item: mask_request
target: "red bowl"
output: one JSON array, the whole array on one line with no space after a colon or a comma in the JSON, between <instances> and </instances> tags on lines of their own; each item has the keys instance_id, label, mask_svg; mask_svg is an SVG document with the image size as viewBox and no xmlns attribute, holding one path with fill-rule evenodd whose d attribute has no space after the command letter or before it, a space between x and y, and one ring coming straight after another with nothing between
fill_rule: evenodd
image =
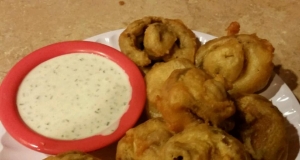
<instances>
[{"instance_id":1,"label":"red bowl","mask_svg":"<svg viewBox=\"0 0 300 160\"><path fill-rule=\"evenodd\" d=\"M0 116L2 124L10 135L20 143L34 150L48 154L56 154L67 151L76 150L86 152L102 148L116 141L122 137L128 129L134 126L142 113L146 97L146 89L143 77L137 66L126 56L117 50L108 46L99 43L83 41L70 41L66 42L62 42L50 45L37 50L28 55L18 62L9 72L4 79L0 87ZM115 62L128 74L130 83L132 87L132 98L129 103L129 108L125 114L121 118L119 126L114 133L106 136L99 135L77 140L59 140L48 138L37 133L32 130L24 123L19 114L16 103L16 97L18 90L18 88L24 77L35 67L41 63L54 57L72 53L91 53L106 57Z\"/></svg>"}]
</instances>

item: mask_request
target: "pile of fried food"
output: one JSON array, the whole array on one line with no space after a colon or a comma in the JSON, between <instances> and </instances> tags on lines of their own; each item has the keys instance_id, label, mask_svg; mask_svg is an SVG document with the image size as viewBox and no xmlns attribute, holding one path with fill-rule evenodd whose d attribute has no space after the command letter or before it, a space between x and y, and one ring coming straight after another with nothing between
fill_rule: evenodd
<instances>
[{"instance_id":1,"label":"pile of fried food","mask_svg":"<svg viewBox=\"0 0 300 160\"><path fill-rule=\"evenodd\" d=\"M89 154L78 151L70 151L68 152L52 156L50 156L43 160L100 160L100 159L93 156Z\"/></svg>"},{"instance_id":2,"label":"pile of fried food","mask_svg":"<svg viewBox=\"0 0 300 160\"><path fill-rule=\"evenodd\" d=\"M274 48L267 40L259 38L254 34L238 34L240 27L237 22L231 23L227 30L227 36L214 39L202 44L191 30L179 20L156 17L145 17L131 23L121 34L119 38L119 44L121 51L134 61L144 75L147 88L147 100L145 108L148 120L129 130L117 144L116 160L254 160L286 160L288 152L288 142L285 119L280 111L267 99L257 94L261 90L266 87L272 75L273 65L272 61Z\"/></svg>"},{"instance_id":3,"label":"pile of fried food","mask_svg":"<svg viewBox=\"0 0 300 160\"><path fill-rule=\"evenodd\" d=\"M158 17L145 17L131 23L121 34L119 38L119 44L121 51L134 61L144 74L147 87L147 97L146 112L148 116L148 120L129 130L123 138L118 142L116 160L251 160L287 160L288 141L285 123L285 119L280 111L267 99L256 93L266 87L272 75L273 65L272 61L274 48L267 40L259 38L254 34L238 34L240 26L237 22L231 23L227 30L227 36L222 37L211 40L202 45L192 31L179 20L169 19Z\"/></svg>"}]
</instances>

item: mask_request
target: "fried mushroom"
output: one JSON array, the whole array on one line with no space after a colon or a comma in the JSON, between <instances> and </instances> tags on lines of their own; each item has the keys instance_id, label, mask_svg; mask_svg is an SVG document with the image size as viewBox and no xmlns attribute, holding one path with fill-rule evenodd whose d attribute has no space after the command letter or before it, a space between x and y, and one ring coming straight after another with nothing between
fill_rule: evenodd
<instances>
[{"instance_id":1,"label":"fried mushroom","mask_svg":"<svg viewBox=\"0 0 300 160\"><path fill-rule=\"evenodd\" d=\"M225 81L222 77L217 77L213 79L203 71L195 67L191 68L185 69L178 69L172 72L168 79L165 82L161 90L161 92L158 96L156 104L159 111L162 115L170 129L175 132L179 132L183 130L189 124L195 121L202 120L207 123L211 124L215 126L221 127L224 122L232 116L235 112L235 107L233 103L229 98L226 91L229 87Z\"/></svg>"},{"instance_id":2,"label":"fried mushroom","mask_svg":"<svg viewBox=\"0 0 300 160\"><path fill-rule=\"evenodd\" d=\"M57 155L51 156L48 157L43 160L100 160L100 159L86 153L85 153L78 151L71 151L63 153Z\"/></svg>"},{"instance_id":3,"label":"fried mushroom","mask_svg":"<svg viewBox=\"0 0 300 160\"><path fill-rule=\"evenodd\" d=\"M255 34L247 35L249 34L242 34L236 35L226 36L214 39L201 46L196 53L195 63L197 67L202 68L205 72L214 77L217 75L221 75L229 82L233 84L233 88L229 92L232 96L240 93L247 93L249 94L254 93L264 88L267 84L272 74L273 66L272 62L274 49L272 45L267 40L258 38Z\"/></svg>"},{"instance_id":4,"label":"fried mushroom","mask_svg":"<svg viewBox=\"0 0 300 160\"><path fill-rule=\"evenodd\" d=\"M126 135L119 141L117 147L116 160L150 160L157 159L160 153L161 148L169 139L169 138L173 136L173 133L168 130L162 118L153 118L139 125L138 126L127 131Z\"/></svg>"},{"instance_id":5,"label":"fried mushroom","mask_svg":"<svg viewBox=\"0 0 300 160\"><path fill-rule=\"evenodd\" d=\"M170 138L166 144L164 145L160 154L160 159L165 160L251 160L248 154L245 150L242 144L236 139L224 131L220 129L210 126L206 124L200 124L196 122L186 127L185 130L177 134Z\"/></svg>"},{"instance_id":6,"label":"fried mushroom","mask_svg":"<svg viewBox=\"0 0 300 160\"><path fill-rule=\"evenodd\" d=\"M236 125L237 129L236 130L238 137L244 145L246 149L251 155L254 160L286 160L288 151L288 140L286 127L285 123L285 119L280 111L267 99L259 95L253 94L241 96L235 100L237 107L237 113L238 117Z\"/></svg>"},{"instance_id":7,"label":"fried mushroom","mask_svg":"<svg viewBox=\"0 0 300 160\"><path fill-rule=\"evenodd\" d=\"M171 59L180 58L185 58L189 60L194 63L194 56L198 46L196 37L194 33L188 28L179 20L173 19L169 19L158 17L145 17L129 24L125 30L121 34L119 38L119 44L121 51L125 54L132 60L141 68L148 67L155 62L160 61L167 61Z\"/></svg>"},{"instance_id":8,"label":"fried mushroom","mask_svg":"<svg viewBox=\"0 0 300 160\"><path fill-rule=\"evenodd\" d=\"M174 70L178 69L189 68L194 67L193 63L186 59L180 58L176 59L174 59L167 62L163 62L155 64L150 70L150 71L146 73L145 78L147 89L147 100L145 109L148 117L149 118L161 117L161 114L157 109L156 101L158 96L160 95L162 87L165 82Z\"/></svg>"}]
</instances>

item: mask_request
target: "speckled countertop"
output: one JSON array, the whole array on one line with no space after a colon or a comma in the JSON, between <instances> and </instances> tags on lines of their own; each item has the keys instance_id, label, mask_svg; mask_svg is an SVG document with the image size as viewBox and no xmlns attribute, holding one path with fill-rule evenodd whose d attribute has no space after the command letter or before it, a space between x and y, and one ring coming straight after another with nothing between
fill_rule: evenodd
<instances>
[{"instance_id":1,"label":"speckled countertop","mask_svg":"<svg viewBox=\"0 0 300 160\"><path fill-rule=\"evenodd\" d=\"M150 15L181 19L191 29L211 34L217 36L225 35L225 29L231 21L238 21L241 25L241 33L256 33L259 37L267 39L275 46L275 53L274 62L276 66L275 70L294 92L298 99L300 98L300 89L299 85L300 65L300 2L295 0L283 1L273 1L269 0L264 2L257 0L235 1L234 0L226 1L206 0L202 1L194 0L163 1L151 0L136 1L132 0L118 1L68 0L64 1L56 0L31 1L27 0L0 0L0 7L0 81L17 61L32 51L49 44L61 41L83 39L105 32L127 27L125 26L134 20Z\"/></svg>"},{"instance_id":2,"label":"speckled countertop","mask_svg":"<svg viewBox=\"0 0 300 160\"><path fill-rule=\"evenodd\" d=\"M29 0L0 0L0 82L15 63L23 57L32 51L49 44L61 41L83 39L105 32L127 27L125 26L134 20L150 15L181 19L191 29L211 34L217 36L226 35L224 30L231 21L238 21L241 25L241 33L256 33L259 37L267 39L274 45L275 49L274 63L276 64L275 70L288 85L299 100L300 96L299 77L300 73L300 1L294 0L283 1L279 0L267 0L263 1L257 0L249 0L241 1L231 0L227 1L207 0L167 0L163 1L153 0L142 0L138 1L132 0L114 1L97 0L64 0L66 1L54 0L31 1Z\"/></svg>"},{"instance_id":3,"label":"speckled countertop","mask_svg":"<svg viewBox=\"0 0 300 160\"><path fill-rule=\"evenodd\" d=\"M35 50L46 45L60 41L84 39L98 34L122 28L134 20L147 16L159 16L180 19L191 29L217 36L222 36L226 34L225 29L231 21L238 21L241 25L241 33L255 33L260 37L269 40L275 48L274 64L276 65L274 70L287 84L299 100L300 98L300 24L300 1L296 0L244 0L242 1L232 0L223 1L213 0L125 0L121 1L111 0L46 0L35 1L29 0L0 0L0 82L16 62L26 55Z\"/></svg>"}]
</instances>

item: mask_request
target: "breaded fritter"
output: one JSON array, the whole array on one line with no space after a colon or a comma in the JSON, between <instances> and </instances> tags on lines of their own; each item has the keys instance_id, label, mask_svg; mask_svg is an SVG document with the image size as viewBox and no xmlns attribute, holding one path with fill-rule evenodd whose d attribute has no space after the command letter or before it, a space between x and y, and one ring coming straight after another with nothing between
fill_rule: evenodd
<instances>
[{"instance_id":1,"label":"breaded fritter","mask_svg":"<svg viewBox=\"0 0 300 160\"><path fill-rule=\"evenodd\" d=\"M226 36L214 39L201 46L196 53L195 63L197 67L202 68L205 72L214 77L218 75L222 75L227 81L233 84L233 88L228 92L232 95L240 93L246 93L251 94L256 92L264 88L267 84L272 74L273 66L272 62L274 49L272 45L267 40L258 38L255 34L250 35L246 34L236 35Z\"/></svg>"},{"instance_id":2,"label":"breaded fritter","mask_svg":"<svg viewBox=\"0 0 300 160\"><path fill-rule=\"evenodd\" d=\"M163 146L160 156L160 160L251 160L248 154L245 150L242 144L236 139L224 131L220 129L210 126L206 124L200 124L196 122L191 124L185 128L185 130L177 134L170 138L168 142Z\"/></svg>"},{"instance_id":3,"label":"breaded fritter","mask_svg":"<svg viewBox=\"0 0 300 160\"><path fill-rule=\"evenodd\" d=\"M216 77L213 79L199 68L193 67L194 68L182 69L178 69L172 72L168 79L165 82L161 89L161 93L157 99L157 105L158 109L162 115L171 131L178 132L184 130L185 126L193 122L198 120L202 120L207 123L210 123L215 126L222 126L222 123L232 116L235 112L235 107L233 102L229 98L226 91L228 87L226 83L222 77Z\"/></svg>"},{"instance_id":4,"label":"breaded fritter","mask_svg":"<svg viewBox=\"0 0 300 160\"><path fill-rule=\"evenodd\" d=\"M121 51L125 54L132 60L140 67L146 67L152 64L157 61L169 61L170 59L183 58L190 60L192 62L194 62L195 53L198 47L197 40L195 34L178 19L169 19L160 17L150 16L140 19L136 20L129 24L125 30L121 34L119 38L119 44Z\"/></svg>"},{"instance_id":5,"label":"breaded fritter","mask_svg":"<svg viewBox=\"0 0 300 160\"><path fill-rule=\"evenodd\" d=\"M72 151L68 152L60 154L54 156L50 156L43 160L100 160L100 159L86 153L81 152L77 151Z\"/></svg>"},{"instance_id":6,"label":"breaded fritter","mask_svg":"<svg viewBox=\"0 0 300 160\"><path fill-rule=\"evenodd\" d=\"M116 157L116 160L152 160L157 159L158 155L159 157L161 147L167 142L169 138L173 136L173 133L168 130L162 118L153 118L139 125L138 126L127 131L126 135L118 142Z\"/></svg>"},{"instance_id":7,"label":"breaded fritter","mask_svg":"<svg viewBox=\"0 0 300 160\"><path fill-rule=\"evenodd\" d=\"M157 117L161 117L161 115L157 109L156 102L157 96L160 94L163 84L174 70L178 69L194 67L193 63L186 59L180 58L176 59L174 59L167 62L156 63L151 69L150 71L146 73L145 78L147 89L147 93L146 112L148 117L151 118Z\"/></svg>"},{"instance_id":8,"label":"breaded fritter","mask_svg":"<svg viewBox=\"0 0 300 160\"><path fill-rule=\"evenodd\" d=\"M286 160L288 151L288 140L286 127L285 123L285 119L280 111L267 99L259 95L253 94L249 95L245 95L240 97L235 100L237 105L237 114L238 118L236 122L237 128L237 133L239 138L245 146L246 150L250 153L254 160Z\"/></svg>"}]
</instances>

